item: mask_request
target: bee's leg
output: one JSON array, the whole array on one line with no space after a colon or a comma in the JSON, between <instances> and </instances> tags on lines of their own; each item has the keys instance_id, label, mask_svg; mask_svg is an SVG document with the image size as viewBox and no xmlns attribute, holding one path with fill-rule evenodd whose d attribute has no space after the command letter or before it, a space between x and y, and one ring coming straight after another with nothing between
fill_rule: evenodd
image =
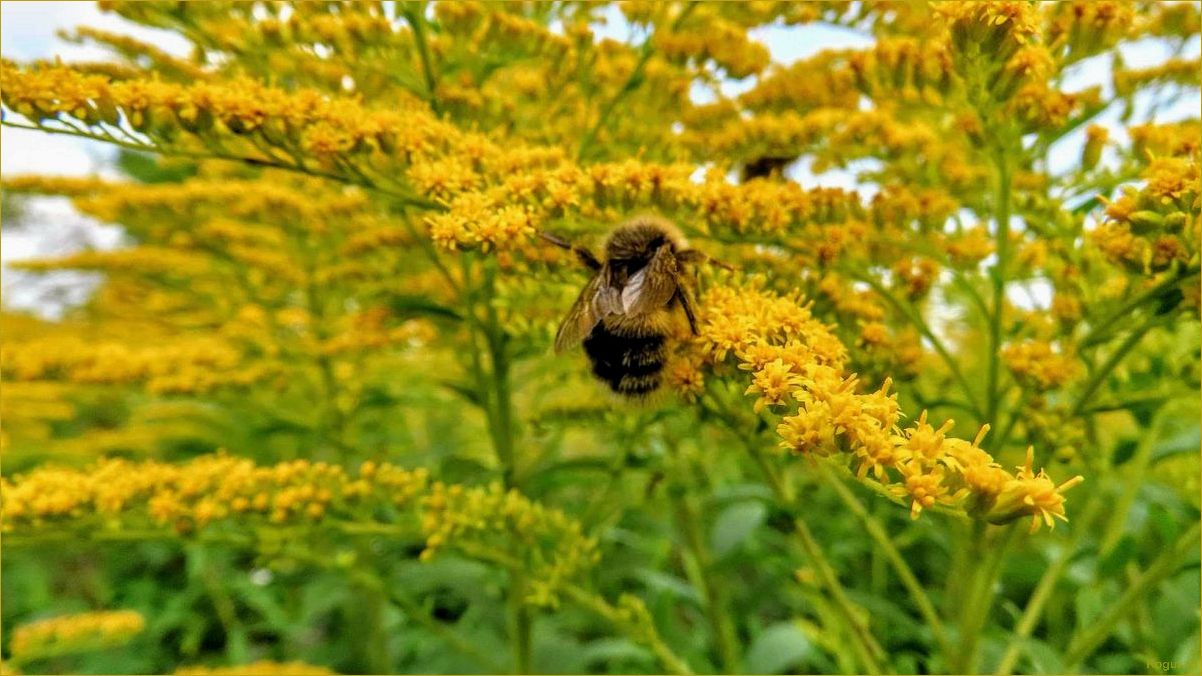
<instances>
[{"instance_id":1,"label":"bee's leg","mask_svg":"<svg viewBox=\"0 0 1202 676\"><path fill-rule=\"evenodd\" d=\"M693 249L687 249L676 253L676 257L679 261L687 263L704 262L729 270L735 270L733 266L708 256L699 250Z\"/></svg>"},{"instance_id":2,"label":"bee's leg","mask_svg":"<svg viewBox=\"0 0 1202 676\"><path fill-rule=\"evenodd\" d=\"M600 262L591 251L583 247L578 246L545 232L539 231L539 236L543 239L555 245L573 252L581 262L592 271L599 271L602 266Z\"/></svg>"},{"instance_id":3,"label":"bee's leg","mask_svg":"<svg viewBox=\"0 0 1202 676\"><path fill-rule=\"evenodd\" d=\"M694 336L699 335L697 327L696 317L694 313L692 302L687 291L682 287L677 287L676 296L680 303L686 315L691 331Z\"/></svg>"}]
</instances>

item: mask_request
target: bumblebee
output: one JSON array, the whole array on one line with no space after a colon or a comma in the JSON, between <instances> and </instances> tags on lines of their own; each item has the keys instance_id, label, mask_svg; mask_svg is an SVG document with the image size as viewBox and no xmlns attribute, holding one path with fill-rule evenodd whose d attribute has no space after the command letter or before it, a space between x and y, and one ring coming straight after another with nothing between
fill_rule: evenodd
<instances>
[{"instance_id":1,"label":"bumblebee","mask_svg":"<svg viewBox=\"0 0 1202 676\"><path fill-rule=\"evenodd\" d=\"M667 220L651 216L640 216L618 225L606 240L603 261L588 250L544 235L548 240L572 250L593 275L583 289L559 327L555 341L555 352L561 352L582 341L594 375L618 394L636 400L651 394L660 386L671 337L682 329L679 319L682 312L692 334L697 335L696 309L691 290L693 280L685 265L708 258L703 254L689 248L679 230Z\"/></svg>"}]
</instances>

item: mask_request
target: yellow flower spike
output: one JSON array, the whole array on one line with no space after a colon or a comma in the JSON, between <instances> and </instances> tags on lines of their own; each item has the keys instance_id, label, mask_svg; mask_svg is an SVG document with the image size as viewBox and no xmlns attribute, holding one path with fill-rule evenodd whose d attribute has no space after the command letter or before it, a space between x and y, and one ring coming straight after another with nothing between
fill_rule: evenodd
<instances>
[{"instance_id":1,"label":"yellow flower spike","mask_svg":"<svg viewBox=\"0 0 1202 676\"><path fill-rule=\"evenodd\" d=\"M262 660L247 664L225 667L211 667L197 666L181 667L174 672L174 676L331 676L336 673L327 668L298 661L280 662Z\"/></svg>"},{"instance_id":2,"label":"yellow flower spike","mask_svg":"<svg viewBox=\"0 0 1202 676\"><path fill-rule=\"evenodd\" d=\"M1001 353L1003 361L1018 381L1026 386L1039 390L1048 390L1062 386L1076 376L1079 370L1079 362L1067 355L1059 354L1049 343L1031 340L1021 343L1004 346Z\"/></svg>"},{"instance_id":3,"label":"yellow flower spike","mask_svg":"<svg viewBox=\"0 0 1202 676\"><path fill-rule=\"evenodd\" d=\"M944 482L945 478L945 468L939 465L926 470L920 463L910 462L904 462L899 468L904 481L903 485L892 487L891 491L895 494L901 496L907 496L911 499L910 514L911 519L917 519L923 510L932 507L942 498L948 495L948 489Z\"/></svg>"},{"instance_id":4,"label":"yellow flower spike","mask_svg":"<svg viewBox=\"0 0 1202 676\"><path fill-rule=\"evenodd\" d=\"M950 464L954 469L958 463L954 458L948 457L944 444L946 434L954 425L954 421L948 419L937 429L927 423L927 411L924 410L914 426L904 431L897 441L900 450L905 458L915 460L925 466L932 466L937 463Z\"/></svg>"},{"instance_id":5,"label":"yellow flower spike","mask_svg":"<svg viewBox=\"0 0 1202 676\"><path fill-rule=\"evenodd\" d=\"M784 403L794 387L800 382L800 377L792 371L792 367L778 358L763 367L754 374L752 384L745 390L745 395L761 393L754 406L755 413L759 413L765 406L776 406Z\"/></svg>"},{"instance_id":6,"label":"yellow flower spike","mask_svg":"<svg viewBox=\"0 0 1202 676\"><path fill-rule=\"evenodd\" d=\"M1083 477L1077 476L1056 485L1042 469L1036 474L1033 469L1033 447L1028 447L1026 459L1023 465L1018 466L1016 475L1008 481L994 505L984 517L992 523L1003 524L1025 516L1032 516L1030 532L1034 533L1043 525L1054 529L1055 519L1067 521L1063 493L1084 481Z\"/></svg>"},{"instance_id":7,"label":"yellow flower spike","mask_svg":"<svg viewBox=\"0 0 1202 676\"><path fill-rule=\"evenodd\" d=\"M12 657L23 662L77 652L116 647L127 642L145 629L145 620L140 613L130 610L119 610L84 613L51 618L19 626L14 629L9 644L9 650Z\"/></svg>"}]
</instances>

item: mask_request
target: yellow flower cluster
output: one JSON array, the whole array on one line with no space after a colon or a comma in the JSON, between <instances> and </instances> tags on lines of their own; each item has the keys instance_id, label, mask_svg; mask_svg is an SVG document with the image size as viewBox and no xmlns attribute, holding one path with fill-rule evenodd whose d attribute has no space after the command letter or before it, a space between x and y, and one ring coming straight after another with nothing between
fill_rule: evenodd
<instances>
[{"instance_id":1,"label":"yellow flower cluster","mask_svg":"<svg viewBox=\"0 0 1202 676\"><path fill-rule=\"evenodd\" d=\"M80 613L50 618L19 626L13 630L8 650L13 660L23 662L67 653L115 647L125 643L144 630L145 620L139 612L129 610Z\"/></svg>"},{"instance_id":2,"label":"yellow flower cluster","mask_svg":"<svg viewBox=\"0 0 1202 676\"><path fill-rule=\"evenodd\" d=\"M1041 391L1060 387L1077 375L1079 368L1078 363L1071 356L1058 352L1048 341L1030 340L1003 346L1001 354L1002 360L1020 384Z\"/></svg>"},{"instance_id":3,"label":"yellow flower cluster","mask_svg":"<svg viewBox=\"0 0 1202 676\"><path fill-rule=\"evenodd\" d=\"M88 194L105 188L109 183L96 177L54 177L35 175L6 176L0 184L4 191L21 194L27 194L50 195L72 197Z\"/></svg>"},{"instance_id":4,"label":"yellow flower cluster","mask_svg":"<svg viewBox=\"0 0 1202 676\"><path fill-rule=\"evenodd\" d=\"M406 111L369 111L348 100L333 100L314 92L287 93L250 82L185 86L153 82L111 83L100 77L80 75L62 67L26 72L6 64L2 72L4 105L35 119L67 114L89 125L118 122L117 110L148 135L161 133L138 124L140 119L172 114L164 128L181 129L205 136L219 126L234 135L253 135L269 145L299 150L331 162L363 152L378 158L410 162L409 178L431 196L450 201L450 211L429 221L435 237L443 244L456 247L493 246L530 236L543 213L558 216L580 204L592 216L607 217L607 210L655 206L668 211L685 210L700 214L707 223L739 230L758 229L777 233L793 223L842 220L861 208L854 194L835 190L805 191L795 184L733 186L717 177L699 184L690 180L690 165L659 165L634 161L578 167L564 161L562 150L499 146L478 134L464 133L418 109Z\"/></svg>"},{"instance_id":5,"label":"yellow flower cluster","mask_svg":"<svg viewBox=\"0 0 1202 676\"><path fill-rule=\"evenodd\" d=\"M1193 3L1183 2L1158 2L1140 16L1144 25L1139 27L1140 34L1159 36L1186 38L1198 35L1202 28L1202 9Z\"/></svg>"},{"instance_id":6,"label":"yellow flower cluster","mask_svg":"<svg viewBox=\"0 0 1202 676\"><path fill-rule=\"evenodd\" d=\"M987 228L983 226L977 226L963 231L955 235L947 237L942 244L952 262L960 266L970 267L978 264L992 253L995 248L995 244Z\"/></svg>"},{"instance_id":7,"label":"yellow flower cluster","mask_svg":"<svg viewBox=\"0 0 1202 676\"><path fill-rule=\"evenodd\" d=\"M332 676L335 672L327 668L298 661L280 662L262 660L247 664L223 667L211 667L197 666L181 667L173 672L175 676Z\"/></svg>"},{"instance_id":8,"label":"yellow flower cluster","mask_svg":"<svg viewBox=\"0 0 1202 676\"><path fill-rule=\"evenodd\" d=\"M725 70L730 77L740 79L756 74L763 70L770 61L770 53L764 45L749 38L747 31L743 27L716 17L706 17L699 26L690 24L675 32L657 31L651 39L659 52L669 61L686 61L694 58L697 62L712 61Z\"/></svg>"},{"instance_id":9,"label":"yellow flower cluster","mask_svg":"<svg viewBox=\"0 0 1202 676\"><path fill-rule=\"evenodd\" d=\"M856 109L859 99L852 70L842 66L849 58L845 52L828 50L808 59L801 60L786 67L775 67L759 80L755 87L740 96L738 100L748 109L756 111L794 112L803 113L814 109L835 108L847 111Z\"/></svg>"},{"instance_id":10,"label":"yellow flower cluster","mask_svg":"<svg viewBox=\"0 0 1202 676\"><path fill-rule=\"evenodd\" d=\"M427 475L424 470L406 471L390 465L364 464L357 479L350 477L341 467L322 462L295 461L260 467L251 460L218 453L177 465L150 460L136 463L121 459L102 459L86 471L45 466L1 484L5 505L4 530L14 531L96 519L111 528L149 524L171 527L182 533L230 520L260 517L275 524L317 521L327 517L353 517L359 505L407 507L416 504L416 496L427 487Z\"/></svg>"},{"instance_id":11,"label":"yellow flower cluster","mask_svg":"<svg viewBox=\"0 0 1202 676\"><path fill-rule=\"evenodd\" d=\"M536 605L553 606L557 604L556 589L598 563L600 557L596 540L583 534L581 524L558 510L547 508L526 498L514 489L505 490L498 482L484 488L469 488L435 482L423 500L422 527L427 539L423 558L433 557L444 547L450 545L468 551L500 552L521 562L522 569L531 572L526 601Z\"/></svg>"},{"instance_id":12,"label":"yellow flower cluster","mask_svg":"<svg viewBox=\"0 0 1202 676\"><path fill-rule=\"evenodd\" d=\"M154 72L173 80L190 81L206 79L211 75L205 69L190 61L176 57L156 46L129 36L89 27L77 27L70 33L60 32L60 35L75 43L93 42L107 47L124 57L132 64L137 64L141 61L146 61L153 66Z\"/></svg>"},{"instance_id":13,"label":"yellow flower cluster","mask_svg":"<svg viewBox=\"0 0 1202 676\"><path fill-rule=\"evenodd\" d=\"M269 375L271 368L264 364L241 368L241 354L231 346L214 337L175 339L164 345L133 346L118 342L98 342L77 336L63 335L6 343L0 347L0 371L6 379L17 381L57 380L93 384L144 383L148 390L158 393L188 393L207 392L219 387L238 387L250 385Z\"/></svg>"},{"instance_id":14,"label":"yellow flower cluster","mask_svg":"<svg viewBox=\"0 0 1202 676\"><path fill-rule=\"evenodd\" d=\"M702 299L707 311L696 344L707 360L717 364L733 353L742 369L751 371L752 381L746 393L757 395L756 410L789 406L796 400L798 408L782 417L777 427L782 449L817 457L842 456L856 462L856 474L863 480L870 472L895 495L909 497L912 517L935 505L962 507L972 516L999 524L1030 515L1033 530L1043 523L1051 526L1053 517L1065 519L1063 492L1080 482L1080 476L1057 485L1042 472L1033 473L1030 459L1012 475L978 446L987 426L972 443L946 436L951 420L936 429L927 422L925 413L912 425L902 428L896 395L889 395L889 379L876 391L862 392L856 376L845 373L846 350L829 329L813 318L797 298L778 296L752 287L715 287Z\"/></svg>"},{"instance_id":15,"label":"yellow flower cluster","mask_svg":"<svg viewBox=\"0 0 1202 676\"><path fill-rule=\"evenodd\" d=\"M448 548L508 566L518 556L526 570L534 571L528 601L544 605L557 603L556 591L565 582L586 573L599 559L596 541L584 535L580 524L558 510L547 508L499 485L482 488L431 482L426 469L406 470L387 463L364 462L355 476L335 464L297 460L262 466L249 459L217 452L179 464L106 458L83 470L43 465L24 475L0 479L0 499L4 503L2 532L19 533L51 527L94 528L118 531L125 528L166 527L182 535L227 524L244 533L254 521L276 525L326 525L352 534L358 530L426 537L425 560Z\"/></svg>"},{"instance_id":16,"label":"yellow flower cluster","mask_svg":"<svg viewBox=\"0 0 1202 676\"><path fill-rule=\"evenodd\" d=\"M435 6L435 16L450 35L467 37L466 44L453 45L460 49L480 49L485 46L490 49L508 49L529 56L541 56L548 59L560 59L572 46L572 40L567 36L558 34L548 29L542 24L505 9L493 9L484 3L473 1L457 2L438 2ZM435 44L438 48L447 49L452 45Z\"/></svg>"},{"instance_id":17,"label":"yellow flower cluster","mask_svg":"<svg viewBox=\"0 0 1202 676\"><path fill-rule=\"evenodd\" d=\"M895 95L910 101L924 101L930 104L942 103L959 85L954 66L945 42L937 40L920 41L907 37L887 37L879 40L869 49L853 53L848 57L848 67L854 75L856 86L863 92L876 100L887 100Z\"/></svg>"},{"instance_id":18,"label":"yellow flower cluster","mask_svg":"<svg viewBox=\"0 0 1202 676\"><path fill-rule=\"evenodd\" d=\"M1177 157L1197 157L1202 150L1202 122L1195 119L1171 123L1135 125L1127 129L1131 139L1131 152L1134 157L1139 158L1172 156Z\"/></svg>"},{"instance_id":19,"label":"yellow flower cluster","mask_svg":"<svg viewBox=\"0 0 1202 676\"><path fill-rule=\"evenodd\" d=\"M1202 192L1202 176L1197 159L1181 157L1161 157L1152 159L1141 176L1145 184L1140 188L1126 186L1121 196L1106 205L1106 220L1090 233L1090 239L1110 262L1124 267L1131 273L1149 275L1197 259L1202 218L1198 214Z\"/></svg>"},{"instance_id":20,"label":"yellow flower cluster","mask_svg":"<svg viewBox=\"0 0 1202 676\"><path fill-rule=\"evenodd\" d=\"M496 190L489 193L465 193L453 201L449 212L426 217L430 236L439 245L452 250L461 247L480 248L486 251L493 249L505 249L521 243L536 233L535 210L530 206L509 204L508 196L504 190Z\"/></svg>"},{"instance_id":21,"label":"yellow flower cluster","mask_svg":"<svg viewBox=\"0 0 1202 676\"><path fill-rule=\"evenodd\" d=\"M1039 8L1031 3L1015 0L980 2L957 1L940 3L937 9L948 24L954 49L961 54L980 54L999 62L1005 62L1020 48L1034 38L1039 32Z\"/></svg>"},{"instance_id":22,"label":"yellow flower cluster","mask_svg":"<svg viewBox=\"0 0 1202 676\"><path fill-rule=\"evenodd\" d=\"M197 220L217 218L278 224L296 232L322 232L358 215L369 208L367 197L360 191L331 189L328 183L314 180L300 181L294 178L287 182L280 180L194 179L178 184L100 184L93 186L75 203L80 210L101 220L116 222ZM44 192L64 194L54 188ZM10 178L3 183L7 189Z\"/></svg>"},{"instance_id":23,"label":"yellow flower cluster","mask_svg":"<svg viewBox=\"0 0 1202 676\"><path fill-rule=\"evenodd\" d=\"M34 121L56 118L61 113L92 127L120 124L124 118L134 129L158 138L173 138L181 129L202 138L213 135L254 135L272 145L299 150L326 162L339 155L379 150L406 160L434 153L453 144L462 135L454 125L437 120L425 109L415 104L407 109L368 112L352 101L333 99L313 89L288 92L245 79L218 84L200 83L188 86L148 80L109 82L106 77L79 74L66 67L23 70L6 61L0 71L3 105Z\"/></svg>"},{"instance_id":24,"label":"yellow flower cluster","mask_svg":"<svg viewBox=\"0 0 1202 676\"><path fill-rule=\"evenodd\" d=\"M1064 49L1066 62L1075 62L1109 48L1129 35L1135 20L1135 12L1132 3L1106 0L1074 0L1054 4L1048 11L1049 16L1043 39L1057 51Z\"/></svg>"},{"instance_id":25,"label":"yellow flower cluster","mask_svg":"<svg viewBox=\"0 0 1202 676\"><path fill-rule=\"evenodd\" d=\"M1197 88L1202 80L1202 59L1185 59L1175 58L1158 65L1143 69L1132 69L1116 68L1113 72L1113 83L1116 96L1124 97L1129 96L1137 90L1151 84L1178 84L1184 86Z\"/></svg>"},{"instance_id":26,"label":"yellow flower cluster","mask_svg":"<svg viewBox=\"0 0 1202 676\"><path fill-rule=\"evenodd\" d=\"M42 272L68 269L104 272L112 274L130 274L172 276L198 276L208 269L208 261L194 254L164 247L152 246L141 246L107 251L85 251L58 258L48 258L15 262L13 266L19 269Z\"/></svg>"}]
</instances>

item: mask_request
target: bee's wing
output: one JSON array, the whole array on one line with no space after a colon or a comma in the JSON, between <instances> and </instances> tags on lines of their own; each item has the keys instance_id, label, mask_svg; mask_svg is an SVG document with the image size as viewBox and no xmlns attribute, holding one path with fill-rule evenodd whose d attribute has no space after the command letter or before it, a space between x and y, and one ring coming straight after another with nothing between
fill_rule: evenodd
<instances>
[{"instance_id":1,"label":"bee's wing","mask_svg":"<svg viewBox=\"0 0 1202 676\"><path fill-rule=\"evenodd\" d=\"M624 312L629 315L636 315L645 313L668 304L677 291L678 266L676 260L669 247L665 245L660 248L646 266L632 276L622 290L621 297L621 304Z\"/></svg>"},{"instance_id":2,"label":"bee's wing","mask_svg":"<svg viewBox=\"0 0 1202 676\"><path fill-rule=\"evenodd\" d=\"M588 335L599 320L606 313L598 312L598 301L604 294L600 292L606 288L606 281L609 277L608 270L604 268L592 277L581 292L558 328L554 346L556 352L560 352L570 347Z\"/></svg>"}]
</instances>

